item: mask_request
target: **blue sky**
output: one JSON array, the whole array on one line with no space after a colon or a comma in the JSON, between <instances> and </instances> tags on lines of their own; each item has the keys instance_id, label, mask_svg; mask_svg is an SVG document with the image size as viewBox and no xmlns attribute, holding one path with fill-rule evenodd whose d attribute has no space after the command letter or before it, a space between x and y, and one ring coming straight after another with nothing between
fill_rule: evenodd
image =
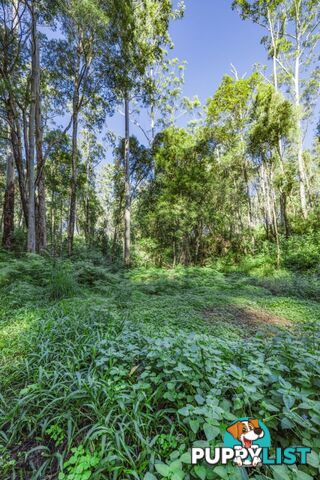
<instances>
[{"instance_id":1,"label":"blue sky","mask_svg":"<svg viewBox=\"0 0 320 480\"><path fill-rule=\"evenodd\" d=\"M230 73L230 63L236 67L240 75L251 72L253 63L266 63L266 55L264 47L259 43L264 30L248 21L243 22L237 12L231 9L231 0L186 0L186 8L185 17L181 20L173 23L170 30L175 46L174 52L176 56L188 62L186 73L185 94L189 96L198 95L203 101L214 92L225 73Z\"/></svg>"}]
</instances>

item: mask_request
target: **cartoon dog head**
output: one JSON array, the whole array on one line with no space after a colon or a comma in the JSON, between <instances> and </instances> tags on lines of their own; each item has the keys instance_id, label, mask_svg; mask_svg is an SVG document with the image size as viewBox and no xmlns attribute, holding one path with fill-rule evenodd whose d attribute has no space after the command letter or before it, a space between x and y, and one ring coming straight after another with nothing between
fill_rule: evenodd
<instances>
[{"instance_id":1,"label":"cartoon dog head","mask_svg":"<svg viewBox=\"0 0 320 480\"><path fill-rule=\"evenodd\" d=\"M245 448L250 448L256 439L264 437L264 433L259 425L259 421L255 419L249 419L246 421L239 421L227 428L227 431L236 439L240 441Z\"/></svg>"}]
</instances>

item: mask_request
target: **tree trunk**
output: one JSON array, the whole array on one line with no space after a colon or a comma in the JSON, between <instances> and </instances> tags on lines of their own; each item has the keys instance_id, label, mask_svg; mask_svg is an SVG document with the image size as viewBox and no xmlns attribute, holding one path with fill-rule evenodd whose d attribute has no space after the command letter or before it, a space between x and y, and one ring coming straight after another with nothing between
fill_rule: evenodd
<instances>
[{"instance_id":1,"label":"tree trunk","mask_svg":"<svg viewBox=\"0 0 320 480\"><path fill-rule=\"evenodd\" d=\"M129 159L130 151L129 128L129 101L126 95L125 100L125 132L124 155L125 184L125 208L124 221L125 225L124 234L124 262L126 266L130 265L131 258L130 257L131 223L131 209L130 186L130 170Z\"/></svg>"},{"instance_id":2,"label":"tree trunk","mask_svg":"<svg viewBox=\"0 0 320 480\"><path fill-rule=\"evenodd\" d=\"M273 63L273 79L275 91L278 92L279 88L278 81L278 75L277 64L278 52L277 50L278 46L279 32L276 34L274 26L274 20L271 15L270 9L268 9L268 19L269 29L271 37L272 49L273 53L272 57ZM287 198L285 190L282 184L279 189L280 191L280 213L281 223L284 227L286 237L289 237L290 233L290 228L287 211ZM280 160L280 164L281 174L285 180L284 156L283 153L283 145L282 140L279 136L278 145L278 149Z\"/></svg>"},{"instance_id":3,"label":"tree trunk","mask_svg":"<svg viewBox=\"0 0 320 480\"><path fill-rule=\"evenodd\" d=\"M35 253L36 249L36 239L35 216L35 138L35 123L36 101L36 85L37 81L36 76L36 35L37 37L36 24L37 20L33 4L32 7L32 40L31 44L32 52L31 90L30 105L29 134L29 164L28 168L29 178L28 180L29 192L28 228L28 237L27 248L28 252Z\"/></svg>"},{"instance_id":4,"label":"tree trunk","mask_svg":"<svg viewBox=\"0 0 320 480\"><path fill-rule=\"evenodd\" d=\"M78 145L78 108L79 104L78 83L78 79L76 79L74 83L73 106L72 131L72 171L71 180L70 203L69 217L68 232L68 255L72 255L73 249L74 237L76 210L77 182L77 167Z\"/></svg>"},{"instance_id":5,"label":"tree trunk","mask_svg":"<svg viewBox=\"0 0 320 480\"><path fill-rule=\"evenodd\" d=\"M300 201L302 214L305 219L307 215L306 186L305 187L306 180L305 169L303 155L302 129L301 121L299 84L298 61L296 61L295 91L295 101L297 109L297 114L298 118L297 123L297 149L298 167L299 183Z\"/></svg>"},{"instance_id":6,"label":"tree trunk","mask_svg":"<svg viewBox=\"0 0 320 480\"><path fill-rule=\"evenodd\" d=\"M43 251L47 248L47 242L46 219L46 201L45 178L44 171L43 169L38 180L38 192L37 215L37 249L40 254Z\"/></svg>"},{"instance_id":7,"label":"tree trunk","mask_svg":"<svg viewBox=\"0 0 320 480\"><path fill-rule=\"evenodd\" d=\"M281 255L280 239L279 234L277 222L277 218L276 211L275 207L276 203L275 193L273 187L273 178L272 163L270 166L269 178L271 194L272 213L273 223L273 227L274 235L276 242L277 251L276 264L278 269L280 267Z\"/></svg>"},{"instance_id":8,"label":"tree trunk","mask_svg":"<svg viewBox=\"0 0 320 480\"><path fill-rule=\"evenodd\" d=\"M25 174L22 156L22 147L21 132L18 115L15 105L14 100L10 94L9 99L7 106L7 113L8 121L10 129L10 136L13 154L17 170L20 195L21 202L25 224L28 227L28 196L27 192Z\"/></svg>"},{"instance_id":9,"label":"tree trunk","mask_svg":"<svg viewBox=\"0 0 320 480\"><path fill-rule=\"evenodd\" d=\"M3 215L3 232L2 243L3 247L10 250L12 248L12 244L14 228L14 204L15 190L14 179L15 175L14 164L14 160L12 152L8 153L7 162L6 183L6 187L4 200Z\"/></svg>"},{"instance_id":10,"label":"tree trunk","mask_svg":"<svg viewBox=\"0 0 320 480\"><path fill-rule=\"evenodd\" d=\"M265 163L263 162L261 166L261 182L262 190L264 201L263 201L265 212L265 219L267 235L268 239L269 237L270 231L272 234L272 222L273 224L272 215L271 203L270 200L269 183L266 170Z\"/></svg>"},{"instance_id":11,"label":"tree trunk","mask_svg":"<svg viewBox=\"0 0 320 480\"><path fill-rule=\"evenodd\" d=\"M40 88L40 54L39 39L36 31L35 44L35 76L36 86L35 109L35 133L36 141L37 163L37 182L38 192L37 215L37 249L40 253L47 248L46 217L46 202L45 179L45 175L44 164L45 160L43 157L43 147L42 118L41 111Z\"/></svg>"}]
</instances>

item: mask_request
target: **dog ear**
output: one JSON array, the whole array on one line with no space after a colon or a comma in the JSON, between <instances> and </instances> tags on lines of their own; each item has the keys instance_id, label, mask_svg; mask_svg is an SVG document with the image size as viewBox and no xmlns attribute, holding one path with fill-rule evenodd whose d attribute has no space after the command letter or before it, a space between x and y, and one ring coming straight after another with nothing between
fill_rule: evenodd
<instances>
[{"instance_id":1,"label":"dog ear","mask_svg":"<svg viewBox=\"0 0 320 480\"><path fill-rule=\"evenodd\" d=\"M254 428L260 428L259 421L260 420L254 419L249 419L249 423L252 424Z\"/></svg>"},{"instance_id":2,"label":"dog ear","mask_svg":"<svg viewBox=\"0 0 320 480\"><path fill-rule=\"evenodd\" d=\"M238 435L239 431L238 427L240 422L239 421L227 428L227 432L228 432L236 439L238 439Z\"/></svg>"}]
</instances>

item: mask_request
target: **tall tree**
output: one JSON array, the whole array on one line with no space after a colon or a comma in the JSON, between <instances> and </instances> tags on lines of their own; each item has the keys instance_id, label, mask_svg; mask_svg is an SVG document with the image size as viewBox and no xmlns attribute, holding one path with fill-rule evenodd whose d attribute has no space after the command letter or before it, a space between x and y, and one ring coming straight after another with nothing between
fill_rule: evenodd
<instances>
[{"instance_id":1,"label":"tall tree","mask_svg":"<svg viewBox=\"0 0 320 480\"><path fill-rule=\"evenodd\" d=\"M277 248L277 265L280 266L280 241L278 223L275 174L276 174L279 144L285 144L292 137L295 125L295 117L292 105L289 101L285 100L281 94L274 89L271 85L262 83L258 85L258 90L253 107L252 116L252 124L249 135L248 148L258 160L260 169L260 184L263 195L263 209L265 213L267 235L272 234L276 242Z\"/></svg>"},{"instance_id":2,"label":"tall tree","mask_svg":"<svg viewBox=\"0 0 320 480\"><path fill-rule=\"evenodd\" d=\"M8 135L18 175L18 179L21 201L25 224L28 225L28 196L26 182L25 168L23 154L23 134L27 135L27 129L23 129L21 119L21 110L26 108L28 104L28 85L24 68L27 55L24 48L29 37L29 26L25 20L26 6L22 1L16 0L9 2L2 0L1 3L2 14L0 17L1 22L0 27L0 97L2 114L5 119L8 126ZM7 171L9 175L13 175L11 165L8 165ZM4 213L7 219L9 218L9 211ZM12 162L10 156L7 156L8 162ZM7 185L11 184L10 178L8 179ZM5 204L5 208L8 207L10 202ZM12 208L10 213L14 214ZM13 218L10 223L13 225Z\"/></svg>"},{"instance_id":3,"label":"tall tree","mask_svg":"<svg viewBox=\"0 0 320 480\"><path fill-rule=\"evenodd\" d=\"M52 40L47 44L47 67L51 75L51 82L55 86L57 94L55 101L61 110L67 99L71 102L72 108L70 125L72 130L72 144L69 215L68 224L68 254L72 254L73 248L77 206L77 190L79 155L78 139L79 133L79 122L82 110L90 104L92 108L97 102L97 94L102 87L101 76L98 72L100 40L102 30L106 28L108 21L106 16L99 6L98 2L94 1L89 2L72 0L66 0L61 4L59 18L61 22L61 27L66 39Z\"/></svg>"},{"instance_id":4,"label":"tall tree","mask_svg":"<svg viewBox=\"0 0 320 480\"><path fill-rule=\"evenodd\" d=\"M307 217L308 203L307 197L308 181L303 155L304 121L311 115L314 100L319 92L319 67L314 65L316 46L320 38L320 15L319 4L317 0L235 0L232 5L240 10L243 19L250 18L267 29L269 33L269 38L265 39L270 54L273 60L273 69L274 83L277 90L279 83L279 69L281 73L281 82L287 84L296 108L296 126L297 130L296 139L297 163L301 211L304 217Z\"/></svg>"},{"instance_id":5,"label":"tall tree","mask_svg":"<svg viewBox=\"0 0 320 480\"><path fill-rule=\"evenodd\" d=\"M235 187L235 195L242 197L244 192L246 197L248 217L247 223L252 235L252 230L254 225L253 218L252 196L250 186L253 167L247 149L247 139L250 126L250 114L256 87L259 81L259 74L254 74L247 78L249 79L239 78L236 72L236 79L226 75L223 79L213 98L208 100L207 111L208 138L213 138L217 143L220 155L222 155L229 158L231 170L235 176L234 181ZM236 201L234 207L240 209L241 207L241 201ZM239 219L242 216L239 210L236 215Z\"/></svg>"},{"instance_id":6,"label":"tall tree","mask_svg":"<svg viewBox=\"0 0 320 480\"><path fill-rule=\"evenodd\" d=\"M36 107L37 87L39 83L39 67L37 57L38 57L37 20L38 15L36 9L37 7L33 1L30 6L31 26L31 73L30 96L29 130L29 138L28 181L29 205L28 214L28 231L27 250L32 253L35 253L36 249L36 229L35 206L35 150L36 128Z\"/></svg>"},{"instance_id":7,"label":"tall tree","mask_svg":"<svg viewBox=\"0 0 320 480\"><path fill-rule=\"evenodd\" d=\"M129 160L130 150L130 134L129 130L130 102L134 97L141 97L148 87L146 73L147 67L153 64L156 60L160 60L164 54L163 45L169 42L168 28L170 19L176 15L170 0L150 0L143 2L136 0L112 0L111 5L112 9L110 31L112 50L112 59L109 63L109 80L116 94L124 103L125 124L124 161L125 182L124 243L124 261L127 266L131 263L131 250L130 246L131 236L130 230L131 226L131 205ZM107 52L107 62L110 58L110 52Z\"/></svg>"},{"instance_id":8,"label":"tall tree","mask_svg":"<svg viewBox=\"0 0 320 480\"><path fill-rule=\"evenodd\" d=\"M40 74L41 70L40 63L40 44L38 31L36 32L34 49L35 48L34 56L35 68L35 140L37 164L37 173L35 181L35 185L37 189L36 218L36 228L37 250L40 252L46 249L47 245L46 205L45 173L45 158L43 150L43 127L42 116L41 93L41 83Z\"/></svg>"}]
</instances>

